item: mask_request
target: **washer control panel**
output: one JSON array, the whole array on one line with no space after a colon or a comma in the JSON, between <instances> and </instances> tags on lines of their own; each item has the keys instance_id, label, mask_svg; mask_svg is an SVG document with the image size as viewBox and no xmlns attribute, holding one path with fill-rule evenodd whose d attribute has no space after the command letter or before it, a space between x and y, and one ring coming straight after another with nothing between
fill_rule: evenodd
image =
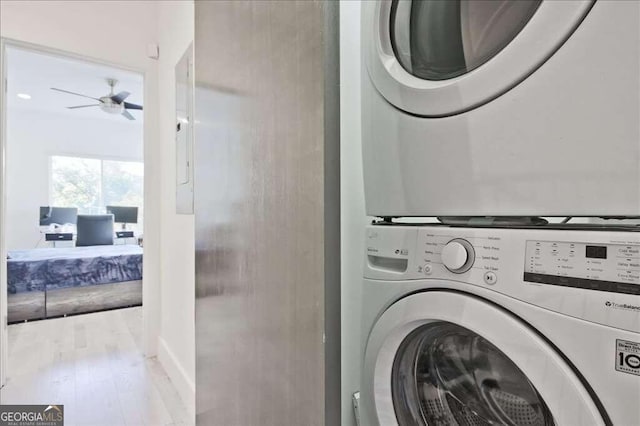
<instances>
[{"instance_id":1,"label":"washer control panel","mask_svg":"<svg viewBox=\"0 0 640 426\"><path fill-rule=\"evenodd\" d=\"M640 294L640 245L620 244L599 244L578 242L528 240L526 243L524 273L524 281L538 283L630 294Z\"/></svg>"},{"instance_id":2,"label":"washer control panel","mask_svg":"<svg viewBox=\"0 0 640 426\"><path fill-rule=\"evenodd\" d=\"M482 296L490 298L491 293L498 293L553 311L609 326L640 332L640 232L586 230L469 228L441 226L374 226L367 227L364 279L387 284L399 291L412 291L432 287L445 288L449 285L461 289L460 285Z\"/></svg>"},{"instance_id":3,"label":"washer control panel","mask_svg":"<svg viewBox=\"0 0 640 426\"><path fill-rule=\"evenodd\" d=\"M417 245L416 249L417 265L416 271L428 276L446 277L452 274L464 275L465 279L476 280L491 285L496 283L501 261L500 253L502 248L500 235L478 235L472 232L461 230L456 233L447 228L441 229L426 228L418 231Z\"/></svg>"}]
</instances>

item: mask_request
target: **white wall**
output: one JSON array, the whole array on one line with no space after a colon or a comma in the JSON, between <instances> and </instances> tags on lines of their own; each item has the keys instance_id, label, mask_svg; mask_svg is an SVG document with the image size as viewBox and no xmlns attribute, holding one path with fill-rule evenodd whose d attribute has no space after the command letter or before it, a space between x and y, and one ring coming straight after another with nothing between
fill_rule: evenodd
<instances>
[{"instance_id":1,"label":"white wall","mask_svg":"<svg viewBox=\"0 0 640 426\"><path fill-rule=\"evenodd\" d=\"M354 391L359 390L360 374L360 323L365 226L369 222L365 214L361 143L361 110L360 97L361 85L360 36L360 2L348 1L340 3L340 63L341 107L341 210L342 290L341 294L342 306L342 426L355 426L351 397Z\"/></svg>"},{"instance_id":2,"label":"white wall","mask_svg":"<svg viewBox=\"0 0 640 426\"><path fill-rule=\"evenodd\" d=\"M175 66L193 39L194 35L194 5L192 1L164 1L159 3L159 43L161 52L159 62L159 109L160 138L158 142L161 152L162 177L161 182L163 201L161 206L163 243L161 249L161 290L162 312L159 345L159 358L194 416L195 410L195 298L194 221L193 215L176 215L176 166L175 133L176 120L175 113Z\"/></svg>"},{"instance_id":3,"label":"white wall","mask_svg":"<svg viewBox=\"0 0 640 426\"><path fill-rule=\"evenodd\" d=\"M145 242L144 291L145 353L150 356L157 354L188 406L193 410L195 366L193 217L175 215L174 99L175 93L173 72L175 64L193 37L193 3L189 1L17 1L3 0L0 4L0 36L53 48L143 72L145 76L144 115L145 207L144 232ZM147 57L148 44L160 44L160 60L156 61ZM96 25L114 23L115 31L103 31Z\"/></svg>"},{"instance_id":4,"label":"white wall","mask_svg":"<svg viewBox=\"0 0 640 426\"><path fill-rule=\"evenodd\" d=\"M145 335L144 348L147 355L156 355L160 323L160 293L159 289L160 241L161 166L158 139L157 94L158 89L157 72L157 61L147 57L147 45L157 42L158 33L157 18L157 3L152 1L17 1L4 0L0 2L0 33L1 37L48 47L130 69L143 72L145 77L144 110L145 209L144 232L145 241L144 284L143 291ZM115 22L116 31L105 30L99 26Z\"/></svg>"},{"instance_id":5,"label":"white wall","mask_svg":"<svg viewBox=\"0 0 640 426\"><path fill-rule=\"evenodd\" d=\"M6 240L8 250L34 248L42 238L38 225L39 218L38 207L50 204L50 155L69 155L143 161L142 126L132 123L101 119L77 119L67 114L61 114L10 109L7 112L7 157L6 170L7 188L6 222L8 226Z\"/></svg>"},{"instance_id":6,"label":"white wall","mask_svg":"<svg viewBox=\"0 0 640 426\"><path fill-rule=\"evenodd\" d=\"M157 62L146 57L146 48L148 43L155 43L157 36L157 2L144 0L102 1L79 1L71 0L51 1L3 0L0 4L0 34L4 37L59 49L134 68L153 70ZM107 25L113 23L111 28L118 30L108 31L97 24Z\"/></svg>"}]
</instances>

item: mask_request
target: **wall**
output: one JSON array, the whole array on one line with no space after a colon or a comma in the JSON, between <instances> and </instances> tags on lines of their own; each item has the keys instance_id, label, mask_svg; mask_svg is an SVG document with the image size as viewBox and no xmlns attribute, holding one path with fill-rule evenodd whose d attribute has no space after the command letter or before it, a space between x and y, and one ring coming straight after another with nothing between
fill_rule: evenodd
<instances>
[{"instance_id":1,"label":"wall","mask_svg":"<svg viewBox=\"0 0 640 426\"><path fill-rule=\"evenodd\" d=\"M175 130L176 123L175 110L175 66L193 39L194 19L194 6L192 1L163 1L159 3L158 20L159 28L163 29L159 34L160 54L158 75L159 91L160 137L158 141L161 150L162 178L161 182L163 198L161 209L162 220L161 275L161 295L162 313L158 357L193 414L195 397L195 345L194 302L195 298L194 257L194 215L177 215L175 182L176 169Z\"/></svg>"},{"instance_id":2,"label":"wall","mask_svg":"<svg viewBox=\"0 0 640 426\"><path fill-rule=\"evenodd\" d=\"M188 406L193 410L193 384L195 372L194 345L194 326L193 217L175 215L174 191L175 155L173 148L174 126L174 66L193 36L193 3L189 1L4 1L0 2L0 35L10 39L36 44L142 72L145 76L144 112L145 210L144 235L145 239L144 292L145 353L150 356L157 355ZM156 43L160 45L160 57L158 61L147 57L147 46ZM102 31L95 25L98 18L101 23L117 22L117 31Z\"/></svg>"},{"instance_id":3,"label":"wall","mask_svg":"<svg viewBox=\"0 0 640 426\"><path fill-rule=\"evenodd\" d=\"M144 286L143 290L145 335L144 347L146 355L156 355L160 325L160 293L159 289L161 176L160 150L158 143L157 93L157 62L147 57L147 45L157 41L157 2L147 1L16 1L2 0L0 4L0 37L41 45L137 71L145 73L144 114L145 208L144 235L145 239ZM117 31L111 31L100 28L99 24L117 23Z\"/></svg>"},{"instance_id":4,"label":"wall","mask_svg":"<svg viewBox=\"0 0 640 426\"><path fill-rule=\"evenodd\" d=\"M6 220L9 225L6 235L8 250L34 248L42 237L38 226L39 214L38 207L50 204L50 155L69 155L143 161L142 126L127 122L119 123L113 120L97 119L77 119L67 114L61 114L19 110L15 108L8 110L7 123L7 202Z\"/></svg>"},{"instance_id":5,"label":"wall","mask_svg":"<svg viewBox=\"0 0 640 426\"><path fill-rule=\"evenodd\" d=\"M360 2L348 1L340 3L340 53L341 109L341 193L342 296L342 426L356 426L351 401L352 394L359 389L361 364L360 359L360 323L365 227L369 220L365 215L361 141L361 105L360 8Z\"/></svg>"}]
</instances>

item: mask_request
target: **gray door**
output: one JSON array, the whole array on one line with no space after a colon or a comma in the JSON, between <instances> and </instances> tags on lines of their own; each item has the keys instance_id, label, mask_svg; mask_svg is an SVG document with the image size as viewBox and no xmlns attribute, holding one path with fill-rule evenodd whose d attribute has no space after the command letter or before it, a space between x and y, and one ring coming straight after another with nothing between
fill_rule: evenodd
<instances>
[{"instance_id":1,"label":"gray door","mask_svg":"<svg viewBox=\"0 0 640 426\"><path fill-rule=\"evenodd\" d=\"M195 145L194 160L196 251L195 261L196 285L195 325L196 333L196 418L199 426L268 426L299 425L316 426L340 424L340 323L339 144L337 2L285 1L195 1Z\"/></svg>"}]
</instances>

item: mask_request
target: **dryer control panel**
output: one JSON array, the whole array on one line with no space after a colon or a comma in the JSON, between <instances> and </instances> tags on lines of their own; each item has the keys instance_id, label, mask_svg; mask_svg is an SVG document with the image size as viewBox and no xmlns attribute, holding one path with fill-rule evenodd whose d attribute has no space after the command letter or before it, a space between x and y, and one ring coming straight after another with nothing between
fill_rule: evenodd
<instances>
[{"instance_id":1,"label":"dryer control panel","mask_svg":"<svg viewBox=\"0 0 640 426\"><path fill-rule=\"evenodd\" d=\"M558 241L544 241L528 240L526 244L524 272L524 281L612 292L631 294L640 294L640 245L604 244Z\"/></svg>"}]
</instances>

